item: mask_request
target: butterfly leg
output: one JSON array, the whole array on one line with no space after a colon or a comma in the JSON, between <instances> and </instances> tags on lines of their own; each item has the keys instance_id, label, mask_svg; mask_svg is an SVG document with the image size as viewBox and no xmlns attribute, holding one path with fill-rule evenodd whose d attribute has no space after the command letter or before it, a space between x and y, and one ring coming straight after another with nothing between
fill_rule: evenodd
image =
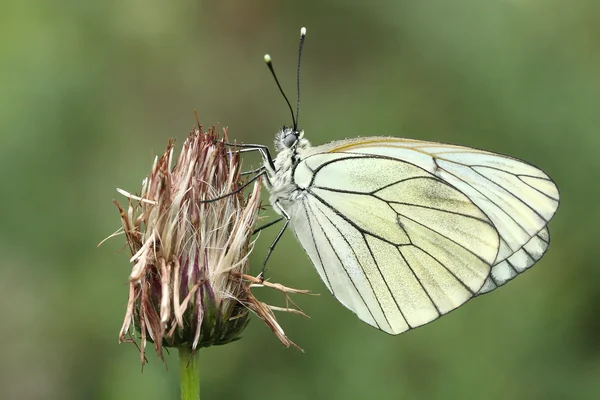
<instances>
[{"instance_id":1,"label":"butterfly leg","mask_svg":"<svg viewBox=\"0 0 600 400\"><path fill-rule=\"evenodd\" d=\"M238 193L242 191L253 182L260 178L260 177L265 175L265 172L263 171L250 179L245 183L241 186L235 190L226 194L208 200L198 201L201 203L209 203L217 201L225 198L234 194Z\"/></svg>"},{"instance_id":2,"label":"butterfly leg","mask_svg":"<svg viewBox=\"0 0 600 400\"><path fill-rule=\"evenodd\" d=\"M265 167L263 166L262 166L258 168L253 170L247 171L241 173L242 176L256 174L265 171Z\"/></svg>"},{"instance_id":3,"label":"butterfly leg","mask_svg":"<svg viewBox=\"0 0 600 400\"><path fill-rule=\"evenodd\" d=\"M255 144L241 144L223 143L227 146L240 148L239 152L241 153L245 152L258 151L263 159L264 162L270 166L273 171L275 170L274 162L270 154L270 150L269 150L268 146L261 145Z\"/></svg>"},{"instance_id":4,"label":"butterfly leg","mask_svg":"<svg viewBox=\"0 0 600 400\"><path fill-rule=\"evenodd\" d=\"M254 235L262 230L272 226L280 222L284 219L284 217L280 217L280 218L265 224L257 228L253 231L252 235Z\"/></svg>"},{"instance_id":5,"label":"butterfly leg","mask_svg":"<svg viewBox=\"0 0 600 400\"><path fill-rule=\"evenodd\" d=\"M270 246L266 255L261 272L257 277L262 281L260 282L264 281L264 275L266 268L267 263L270 257L272 252L280 239L287 228L290 222L290 218L286 211L280 206L278 202L275 202L274 205L278 208L281 213L283 217L282 218L285 218L285 222L282 228ZM281 221L281 218L277 222Z\"/></svg>"}]
</instances>

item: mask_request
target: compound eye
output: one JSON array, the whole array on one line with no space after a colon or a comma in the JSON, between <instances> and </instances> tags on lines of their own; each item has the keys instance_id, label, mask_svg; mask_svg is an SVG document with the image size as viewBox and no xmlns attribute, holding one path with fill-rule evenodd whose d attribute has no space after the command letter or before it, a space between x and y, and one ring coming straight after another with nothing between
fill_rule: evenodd
<instances>
[{"instance_id":1,"label":"compound eye","mask_svg":"<svg viewBox=\"0 0 600 400\"><path fill-rule=\"evenodd\" d=\"M289 133L283 137L282 141L283 145L287 148L291 148L297 141L298 140L298 136L295 132L291 132Z\"/></svg>"}]
</instances>

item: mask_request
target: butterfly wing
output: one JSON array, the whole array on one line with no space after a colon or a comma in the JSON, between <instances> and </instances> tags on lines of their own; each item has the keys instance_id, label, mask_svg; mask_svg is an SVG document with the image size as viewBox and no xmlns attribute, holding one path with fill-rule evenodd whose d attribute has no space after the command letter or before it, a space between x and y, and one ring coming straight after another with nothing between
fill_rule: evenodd
<instances>
[{"instance_id":1,"label":"butterfly wing","mask_svg":"<svg viewBox=\"0 0 600 400\"><path fill-rule=\"evenodd\" d=\"M504 284L532 266L540 259L548 248L550 239L547 227L544 227L538 234L532 237L530 241L506 259L496 263L492 268L491 272L483 286L476 295L484 294L489 292Z\"/></svg>"},{"instance_id":2,"label":"butterfly wing","mask_svg":"<svg viewBox=\"0 0 600 400\"><path fill-rule=\"evenodd\" d=\"M314 153L324 152L336 154L364 154L389 157L409 162L422 168L461 191L491 220L500 237L500 247L490 275L480 293L485 293L503 284L530 267L542 257L549 244L549 235L546 225L554 215L559 205L559 190L549 176L535 166L514 158L477 149L439 143L389 137L371 137L339 141L312 149Z\"/></svg>"},{"instance_id":3,"label":"butterfly wing","mask_svg":"<svg viewBox=\"0 0 600 400\"><path fill-rule=\"evenodd\" d=\"M491 220L463 193L428 171L411 163L385 156L327 152L310 155L298 164L294 172L294 182L305 191L302 198L294 202L288 210L294 232L332 294L367 323L391 334L397 334L432 321L463 304L481 289L489 274L500 247L500 237Z\"/></svg>"}]
</instances>

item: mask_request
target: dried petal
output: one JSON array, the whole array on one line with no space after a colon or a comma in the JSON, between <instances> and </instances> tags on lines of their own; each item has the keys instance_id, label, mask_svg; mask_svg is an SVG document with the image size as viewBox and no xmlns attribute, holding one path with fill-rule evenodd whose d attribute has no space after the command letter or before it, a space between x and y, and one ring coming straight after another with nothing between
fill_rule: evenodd
<instances>
[{"instance_id":1,"label":"dried petal","mask_svg":"<svg viewBox=\"0 0 600 400\"><path fill-rule=\"evenodd\" d=\"M173 162L174 142L170 141L163 155L155 159L150 174L143 180L140 195L118 189L129 201L127 212L116 200L133 265L129 278L130 286L126 315L119 336L120 341L130 341L138 332L141 339L141 361L145 361L144 351L147 339L153 342L157 354L162 357L162 348L187 346L194 350L201 347L225 344L238 339L240 334L247 324L250 311L254 312L269 325L285 346L292 345L275 319L272 309L301 312L287 308L271 308L254 297L250 289L258 280L248 275L248 257L254 245L251 237L260 206L260 179L255 182L248 196L239 191L242 187L239 152L229 150L224 141L219 139L214 127L204 132L200 126L190 133L174 166ZM269 284L285 293L287 288Z\"/></svg>"}]
</instances>

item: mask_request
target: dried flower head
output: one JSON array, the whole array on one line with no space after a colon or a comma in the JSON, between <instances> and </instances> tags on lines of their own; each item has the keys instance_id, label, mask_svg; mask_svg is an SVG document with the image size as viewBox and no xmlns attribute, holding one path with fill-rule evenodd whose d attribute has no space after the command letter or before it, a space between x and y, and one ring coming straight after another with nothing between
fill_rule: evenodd
<instances>
[{"instance_id":1,"label":"dried flower head","mask_svg":"<svg viewBox=\"0 0 600 400\"><path fill-rule=\"evenodd\" d=\"M171 140L163 155L156 158L149 175L143 181L140 195L118 190L130 199L127 211L117 202L127 243L133 255L131 259L133 266L129 279L129 298L126 315L119 337L120 341L131 341L137 330L141 338L141 359L145 362L144 351L147 340L153 341L156 352L162 357L162 347L187 347L192 349L228 343L237 339L247 323L250 311L254 312L269 325L285 345L293 344L285 335L273 315L272 308L255 299L250 289L259 282L248 274L248 258L253 246L251 235L257 219L260 202L260 181L256 181L248 196L242 195L239 153L230 150L224 142L220 141L214 128L204 132L200 126L191 132L184 145L177 163L172 167L174 146ZM269 284L286 293L290 289Z\"/></svg>"}]
</instances>

